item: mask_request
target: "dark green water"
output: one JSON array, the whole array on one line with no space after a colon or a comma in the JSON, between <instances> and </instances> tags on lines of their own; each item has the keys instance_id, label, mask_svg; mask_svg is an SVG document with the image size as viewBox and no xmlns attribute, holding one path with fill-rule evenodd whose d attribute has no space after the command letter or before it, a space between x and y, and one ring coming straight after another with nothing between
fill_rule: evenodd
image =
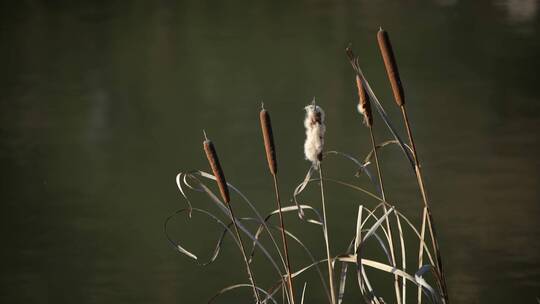
<instances>
[{"instance_id":1,"label":"dark green water","mask_svg":"<svg viewBox=\"0 0 540 304\"><path fill-rule=\"evenodd\" d=\"M162 232L162 219L183 205L173 179L178 171L207 167L202 150L202 128L206 129L219 150L229 181L239 186L265 212L273 208L271 181L267 174L258 125L258 109L262 99L273 114L284 197L288 199L295 184L301 180L308 165L303 159L302 108L314 95L327 112L327 147L361 156L369 151L368 135L354 109L355 96L351 72L342 50L352 41L371 84L396 122L400 121L398 109L394 106L374 36L380 24L390 31L399 62L417 142L431 196L453 303L534 303L540 295L540 177L539 144L540 108L537 72L540 68L540 29L538 0L469 1L440 0L400 3L392 1L313 1L222 4L208 1L150 3L110 1L84 4L24 1L0 4L0 126L1 198L0 303L203 303L221 287L245 280L240 258L229 241L217 262L204 270L170 248ZM419 210L418 194L402 155L395 149L381 154L389 196L410 216L417 219ZM336 253L345 247L354 230L354 216L361 197L329 187L330 228ZM210 252L217 230L197 218L194 224L177 226L194 252ZM337 160L330 168L328 175L351 180L351 167ZM308 302L316 303L324 300L316 280L308 284ZM322 255L318 232L309 226L305 239ZM271 276L269 266L259 265L256 271L261 281L269 284ZM347 301L360 298L352 276ZM295 216L286 218L293 228L303 230ZM248 289L236 298L250 299ZM377 128L378 139L390 136ZM239 303L230 296L220 303ZM298 252L292 261L306 260Z\"/></svg>"}]
</instances>

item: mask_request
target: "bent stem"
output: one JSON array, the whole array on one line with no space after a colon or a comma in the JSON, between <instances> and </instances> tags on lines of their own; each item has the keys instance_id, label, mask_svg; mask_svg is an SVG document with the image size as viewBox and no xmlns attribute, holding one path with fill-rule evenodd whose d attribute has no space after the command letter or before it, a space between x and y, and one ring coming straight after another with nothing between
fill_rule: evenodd
<instances>
[{"instance_id":1,"label":"bent stem","mask_svg":"<svg viewBox=\"0 0 540 304\"><path fill-rule=\"evenodd\" d=\"M321 163L319 160L318 167L320 181L321 199L323 211L323 232L325 241L327 260L329 279L330 290L331 296L331 303L334 304L336 299L335 292L333 271L332 260L330 252L328 233L327 220L326 214L325 199L323 181L323 175Z\"/></svg>"},{"instance_id":2,"label":"bent stem","mask_svg":"<svg viewBox=\"0 0 540 304\"><path fill-rule=\"evenodd\" d=\"M281 229L281 233L283 244L283 248L286 262L287 272L287 280L291 303L294 304L294 292L292 280L291 267L290 263L288 246L285 233L285 227L283 217L280 197L279 190L277 174L273 174L274 188L276 197L276 201L279 212L279 217Z\"/></svg>"},{"instance_id":3,"label":"bent stem","mask_svg":"<svg viewBox=\"0 0 540 304\"><path fill-rule=\"evenodd\" d=\"M401 110L409 140L413 153L415 168L415 173L424 204L422 220L421 234L422 242L424 242L426 222L430 233L433 249L435 252L435 259L438 273L440 277L441 288L443 292L443 296L446 302L449 303L446 282L439 246L434 226L434 223L430 207L428 201L425 189L424 182L421 172L420 165L414 140L411 129L410 124L405 105L400 105ZM424 249L421 243L419 251L419 267L422 267L423 259L423 251ZM418 299L420 304L422 295L421 291L419 288Z\"/></svg>"},{"instance_id":4,"label":"bent stem","mask_svg":"<svg viewBox=\"0 0 540 304\"><path fill-rule=\"evenodd\" d=\"M387 212L387 208L386 203L387 205L386 197L383 184L383 179L378 158L378 153L376 148L376 144L373 132L373 128L369 125L370 136L373 149L374 153L375 162L378 175L379 185L383 202L383 206L384 214L388 213ZM391 257L392 261L392 265L395 269L396 265L396 260L395 256L393 240L392 231L388 217L387 216L385 220L388 232L387 239L389 244ZM399 278L397 274L394 275L394 280L396 299L397 303L400 304L401 302L401 298L399 284Z\"/></svg>"},{"instance_id":5,"label":"bent stem","mask_svg":"<svg viewBox=\"0 0 540 304\"><path fill-rule=\"evenodd\" d=\"M238 225L236 221L236 217L234 215L232 207L230 203L227 203L227 204L230 214L236 236L238 238L242 255L245 263L246 264L246 268L249 280L253 289L254 296L257 304L261 303L260 297L258 292L251 268L250 264L248 261L247 257L242 239L240 235Z\"/></svg>"}]
</instances>

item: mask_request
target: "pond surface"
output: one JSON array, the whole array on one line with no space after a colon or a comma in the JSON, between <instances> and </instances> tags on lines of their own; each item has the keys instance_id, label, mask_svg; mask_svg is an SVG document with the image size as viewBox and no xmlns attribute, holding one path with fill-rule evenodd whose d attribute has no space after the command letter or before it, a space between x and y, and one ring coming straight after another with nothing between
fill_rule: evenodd
<instances>
[{"instance_id":1,"label":"pond surface","mask_svg":"<svg viewBox=\"0 0 540 304\"><path fill-rule=\"evenodd\" d=\"M303 158L303 108L314 96L327 113L327 147L362 157L370 150L368 134L355 111L355 92L344 48L351 42L373 87L403 135L400 114L394 104L374 36L380 24L390 32L399 63L416 140L428 184L453 303L534 303L540 295L540 140L540 96L537 72L540 68L539 3L534 0L463 1L441 0L428 2L362 1L315 1L226 4L207 1L145 3L105 1L87 5L41 1L23 1L0 4L0 67L0 160L2 170L0 228L3 245L0 254L0 303L203 303L223 286L245 281L241 260L230 241L225 243L221 257L204 269L172 250L163 234L163 219L184 206L175 184L175 176L180 170L208 169L201 145L204 128L218 148L229 181L243 190L265 213L273 209L272 188L261 144L258 116L261 100L272 113L278 150L283 198L288 201L295 185L301 181L309 165ZM413 176L399 150L391 148L381 153L388 196L417 222L421 205ZM345 248L354 232L357 204L370 204L363 196L328 186L330 234L335 254ZM213 224L198 217L190 224L181 218L176 229L195 253L209 254L219 232ZM317 255L323 255L319 230L301 223L295 215L285 218L295 231L307 231L303 237ZM328 176L352 181L370 189L365 178L354 179L351 164L334 159L328 162ZM307 303L323 303L324 297L314 275L307 288ZM259 280L269 286L274 278L269 266L256 264ZM238 303L238 299L250 299L248 290L224 297L220 303ZM351 272L346 303L360 298ZM390 137L377 116L375 132L379 141ZM307 259L297 250L291 255L297 267ZM316 187L305 196L318 206ZM201 199L194 202L213 209Z\"/></svg>"}]
</instances>

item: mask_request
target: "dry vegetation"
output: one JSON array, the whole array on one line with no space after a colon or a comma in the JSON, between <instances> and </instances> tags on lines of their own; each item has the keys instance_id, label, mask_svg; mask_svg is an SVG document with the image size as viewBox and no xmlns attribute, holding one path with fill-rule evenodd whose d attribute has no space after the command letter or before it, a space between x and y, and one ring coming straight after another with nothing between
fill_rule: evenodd
<instances>
[{"instance_id":1,"label":"dry vegetation","mask_svg":"<svg viewBox=\"0 0 540 304\"><path fill-rule=\"evenodd\" d=\"M210 302L227 292L241 288L251 288L254 303L276 303L280 300L285 303L304 303L306 285L301 276L308 271L316 271L329 303L334 304L342 303L349 266L354 266L360 294L366 303L397 303L418 302L449 303L445 276L433 220L406 106L405 97L392 47L387 32L381 29L377 34L378 43L396 103L401 111L404 128L407 134L407 143L402 139L371 88L352 50L347 48L346 53L354 72L354 79L358 92L358 110L365 125L369 129L371 152L362 160L341 152L324 150L325 116L321 107L313 102L307 106L304 124L306 128L305 157L311 164L304 179L294 190L291 206L282 206L278 176L278 165L269 111L263 107L259 114L269 172L273 178L273 188L275 192L276 209L263 217L255 205L241 192L226 180L215 146L206 136L203 145L212 173L197 171L178 174L176 180L179 189L188 206L168 217L165 222L165 233L176 250L198 262L198 257L183 247L171 236L168 227L171 220L182 214L191 218L192 214L197 213L207 216L222 226L223 230L210 260L202 265L210 264L217 258L224 239L228 234L235 241L242 255L249 282L226 287L217 293ZM400 147L415 176L422 199L419 209L422 222L415 224L399 211L399 197L388 198L385 192L383 174L380 164L379 149L395 144ZM328 182L356 191L358 195L372 202L369 206L358 205L357 223L348 250L337 255L333 254L327 224L324 186ZM353 184L325 177L322 163L330 157L340 157L352 161L355 170L366 175L376 189L376 193ZM286 228L284 217L285 213L295 213L307 224L313 224L321 228L326 256L318 259L294 233ZM260 253L276 271L276 283L265 287L257 285L251 265L256 252ZM217 205L222 213L221 217L203 209L193 207L188 194L194 191L202 192ZM366 268L388 274L386 278L392 281L393 295L378 294ZM377 112L394 139L378 143L373 132L374 125L372 105ZM295 243L311 258L311 264L299 266L290 260L289 242ZM320 208L301 202L301 194L311 185L319 186L320 194ZM254 216L248 218L237 218L232 210L235 204L246 204ZM376 258L366 257L366 246L377 246L384 254ZM219 196L208 187L209 182L218 184ZM269 220L278 215L280 224L274 226ZM229 190L240 199L231 201ZM256 223L257 229L248 229L248 223ZM415 265L410 265L411 254L417 259ZM268 245L260 240L263 235L269 238ZM279 234L280 242L274 234ZM341 265L339 273L336 265Z\"/></svg>"}]
</instances>

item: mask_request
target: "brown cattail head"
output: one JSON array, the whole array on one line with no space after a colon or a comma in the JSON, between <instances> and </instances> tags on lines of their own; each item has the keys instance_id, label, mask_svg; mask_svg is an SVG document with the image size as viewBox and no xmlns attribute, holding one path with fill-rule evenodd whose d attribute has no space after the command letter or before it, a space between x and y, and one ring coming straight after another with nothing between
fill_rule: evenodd
<instances>
[{"instance_id":1,"label":"brown cattail head","mask_svg":"<svg viewBox=\"0 0 540 304\"><path fill-rule=\"evenodd\" d=\"M270 116L267 110L266 111L263 107L260 112L260 120L264 143L269 169L272 175L277 175L277 167L276 154L272 128Z\"/></svg>"},{"instance_id":2,"label":"brown cattail head","mask_svg":"<svg viewBox=\"0 0 540 304\"><path fill-rule=\"evenodd\" d=\"M230 201L229 191L227 185L224 173L220 164L218 156L214 146L212 142L207 138L205 133L205 139L203 143L204 148L209 164L214 175L220 191L222 198L225 203L229 203Z\"/></svg>"},{"instance_id":3,"label":"brown cattail head","mask_svg":"<svg viewBox=\"0 0 540 304\"><path fill-rule=\"evenodd\" d=\"M393 92L394 97L397 105L401 107L405 104L405 100L403 87L401 82L397 65L391 43L387 32L381 28L380 28L377 34L378 43L384 62L387 73Z\"/></svg>"},{"instance_id":4,"label":"brown cattail head","mask_svg":"<svg viewBox=\"0 0 540 304\"><path fill-rule=\"evenodd\" d=\"M358 91L359 98L358 111L362 114L364 118L364 122L368 127L372 127L373 123L372 111L371 110L370 100L366 90L362 81L359 75L356 75L356 84Z\"/></svg>"}]
</instances>

